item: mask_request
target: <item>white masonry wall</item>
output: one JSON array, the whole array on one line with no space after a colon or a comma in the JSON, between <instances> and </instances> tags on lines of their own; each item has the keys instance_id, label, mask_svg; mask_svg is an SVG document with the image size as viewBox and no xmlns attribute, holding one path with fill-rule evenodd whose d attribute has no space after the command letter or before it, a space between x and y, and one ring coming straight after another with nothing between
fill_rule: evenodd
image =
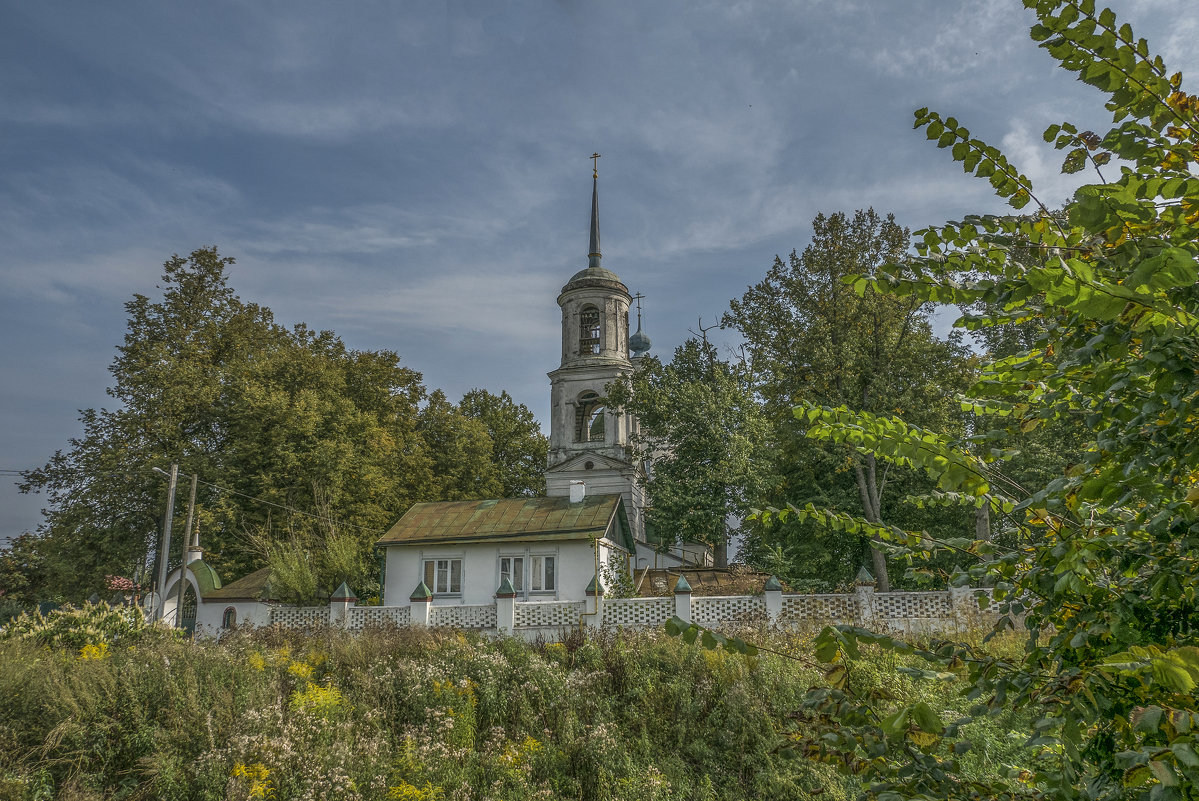
<instances>
[{"instance_id":1,"label":"white masonry wall","mask_svg":"<svg viewBox=\"0 0 1199 801\"><path fill-rule=\"evenodd\" d=\"M531 592L526 590L527 600L584 600L586 588L596 574L595 550L589 540L553 542L516 541L501 544L427 545L387 545L386 552L383 606L407 606L414 590L423 579L423 562L428 559L463 559L463 568L460 595L434 595L433 605L467 605L492 604L500 581L499 560L501 556L523 556L527 571L532 555L556 556L556 589L552 592ZM600 540L600 562L603 566L610 561L619 569L628 569L624 550L606 540Z\"/></svg>"}]
</instances>

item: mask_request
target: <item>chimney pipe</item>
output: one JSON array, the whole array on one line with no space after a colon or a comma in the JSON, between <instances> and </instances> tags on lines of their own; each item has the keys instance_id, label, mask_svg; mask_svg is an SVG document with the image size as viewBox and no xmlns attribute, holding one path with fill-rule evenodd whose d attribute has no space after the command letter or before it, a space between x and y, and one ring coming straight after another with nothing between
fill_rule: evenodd
<instances>
[{"instance_id":1,"label":"chimney pipe","mask_svg":"<svg viewBox=\"0 0 1199 801\"><path fill-rule=\"evenodd\" d=\"M574 504L583 501L586 491L585 483L580 480L569 481L569 491L570 503Z\"/></svg>"}]
</instances>

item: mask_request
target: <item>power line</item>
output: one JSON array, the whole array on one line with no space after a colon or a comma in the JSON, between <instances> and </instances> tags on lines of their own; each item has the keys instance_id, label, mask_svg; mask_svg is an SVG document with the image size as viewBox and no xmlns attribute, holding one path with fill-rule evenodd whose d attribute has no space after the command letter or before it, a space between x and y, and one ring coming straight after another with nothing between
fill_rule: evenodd
<instances>
[{"instance_id":1,"label":"power line","mask_svg":"<svg viewBox=\"0 0 1199 801\"><path fill-rule=\"evenodd\" d=\"M333 523L365 531L378 532L379 528L366 527L353 524L335 518L322 516L307 512L298 509L244 493L206 481L202 479L196 479L201 483L218 491L225 492L235 495L269 506L285 510L301 516L309 517L324 522Z\"/></svg>"}]
</instances>

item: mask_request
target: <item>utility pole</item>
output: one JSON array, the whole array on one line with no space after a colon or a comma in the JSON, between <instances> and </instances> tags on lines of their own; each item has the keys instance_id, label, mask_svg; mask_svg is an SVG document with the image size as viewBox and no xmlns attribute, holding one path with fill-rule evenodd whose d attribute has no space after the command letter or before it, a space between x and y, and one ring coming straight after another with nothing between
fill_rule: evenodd
<instances>
[{"instance_id":1,"label":"utility pole","mask_svg":"<svg viewBox=\"0 0 1199 801\"><path fill-rule=\"evenodd\" d=\"M180 579L177 583L178 588L175 621L175 626L179 627L182 622L182 609L184 597L187 557L188 551L191 544L191 539L197 488L198 477L194 472L191 476L190 496L186 521L184 539L182 545L181 574Z\"/></svg>"},{"instance_id":2,"label":"utility pole","mask_svg":"<svg viewBox=\"0 0 1199 801\"><path fill-rule=\"evenodd\" d=\"M175 494L179 470L178 463L172 463L169 474L169 482L167 503L161 547L159 551L157 585L158 603L153 617L156 621L162 619L165 605L165 584L167 576ZM158 472L163 472L157 468Z\"/></svg>"}]
</instances>

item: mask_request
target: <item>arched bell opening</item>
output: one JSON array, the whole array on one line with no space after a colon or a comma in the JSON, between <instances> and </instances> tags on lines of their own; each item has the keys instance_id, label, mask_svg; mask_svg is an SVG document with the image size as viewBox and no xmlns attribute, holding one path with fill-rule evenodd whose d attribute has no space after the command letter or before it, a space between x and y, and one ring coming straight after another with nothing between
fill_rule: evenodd
<instances>
[{"instance_id":1,"label":"arched bell opening","mask_svg":"<svg viewBox=\"0 0 1199 801\"><path fill-rule=\"evenodd\" d=\"M601 315L599 309L592 305L586 305L581 308L579 315L580 329L579 352L580 356L597 355L601 352Z\"/></svg>"},{"instance_id":2,"label":"arched bell opening","mask_svg":"<svg viewBox=\"0 0 1199 801\"><path fill-rule=\"evenodd\" d=\"M606 418L605 409L598 394L594 392L586 392L578 397L576 404L575 442L604 442L606 434Z\"/></svg>"}]
</instances>

